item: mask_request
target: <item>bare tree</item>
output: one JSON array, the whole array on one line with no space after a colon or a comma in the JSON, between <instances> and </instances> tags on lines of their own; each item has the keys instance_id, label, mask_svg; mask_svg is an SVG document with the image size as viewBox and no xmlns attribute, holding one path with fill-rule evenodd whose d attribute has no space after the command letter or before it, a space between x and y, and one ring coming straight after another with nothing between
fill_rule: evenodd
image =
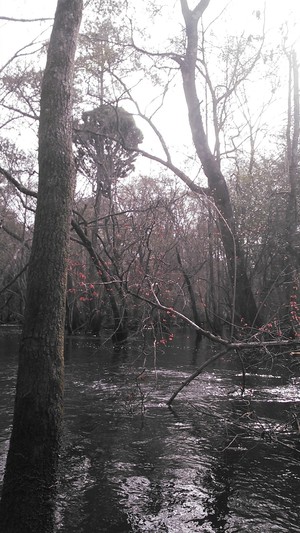
<instances>
[{"instance_id":1,"label":"bare tree","mask_svg":"<svg viewBox=\"0 0 300 533\"><path fill-rule=\"evenodd\" d=\"M182 58L177 58L180 67L185 97L188 109L189 119L193 140L198 157L202 164L204 172L208 179L208 184L216 206L219 212L219 223L222 240L224 246L230 278L235 289L235 300L238 313L249 325L261 326L261 321L246 270L242 249L238 241L235 229L233 212L227 185L218 160L213 154L210 149L204 127L199 98L197 93L196 78L198 43L198 23L209 4L209 0L201 0L194 9L190 10L186 0L181 0L181 8L185 23L186 35L187 40L185 53Z\"/></svg>"}]
</instances>

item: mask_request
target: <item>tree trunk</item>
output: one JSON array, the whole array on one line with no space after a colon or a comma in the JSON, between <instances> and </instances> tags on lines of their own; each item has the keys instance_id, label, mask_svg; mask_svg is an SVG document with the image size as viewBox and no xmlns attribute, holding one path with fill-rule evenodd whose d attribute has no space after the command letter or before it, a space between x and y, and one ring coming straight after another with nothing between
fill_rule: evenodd
<instances>
[{"instance_id":1,"label":"tree trunk","mask_svg":"<svg viewBox=\"0 0 300 533\"><path fill-rule=\"evenodd\" d=\"M91 240L87 237L78 223L72 218L72 226L81 240L82 245L86 248L90 256L91 260L100 276L108 296L112 311L113 317L113 323L114 331L112 337L113 344L119 346L127 342L128 335L128 315L126 306L125 297L120 286L121 281L119 279L116 284L116 280L111 277L106 267L104 262L97 253L94 248ZM115 298L115 293L119 293L121 303L119 306L116 296Z\"/></svg>"},{"instance_id":2,"label":"tree trunk","mask_svg":"<svg viewBox=\"0 0 300 533\"><path fill-rule=\"evenodd\" d=\"M227 266L235 298L235 305L238 316L250 325L260 326L262 322L257 309L246 270L243 254L235 232L233 212L226 181L222 173L218 162L210 150L204 128L196 86L196 71L198 44L198 21L209 4L209 0L201 0L193 10L188 9L187 0L181 0L182 13L185 20L187 40L185 56L181 59L177 59L180 66L186 102L188 107L189 121L195 148L205 174L208 179L208 183L219 217L219 225L226 258Z\"/></svg>"},{"instance_id":3,"label":"tree trunk","mask_svg":"<svg viewBox=\"0 0 300 533\"><path fill-rule=\"evenodd\" d=\"M194 291L193 284L191 280L191 278L188 273L183 266L180 254L178 248L176 248L176 255L179 267L180 267L185 283L187 287L190 299L190 302L193 318L194 323L202 328L203 325L200 318L199 312L197 306L197 297ZM198 330L197 333L197 337L200 339L202 335Z\"/></svg>"},{"instance_id":4,"label":"tree trunk","mask_svg":"<svg viewBox=\"0 0 300 533\"><path fill-rule=\"evenodd\" d=\"M74 59L82 10L82 0L58 0L56 13L48 51L47 63L42 84L39 135L39 186L33 243L29 266L25 318L19 353L19 363L12 433L6 466L0 511L1 533L49 533L54 531L54 510L56 475L60 441L63 406L63 357L67 267L69 232L75 173L72 151L72 94Z\"/></svg>"},{"instance_id":5,"label":"tree trunk","mask_svg":"<svg viewBox=\"0 0 300 533\"><path fill-rule=\"evenodd\" d=\"M300 126L299 85L299 73L296 53L293 50L288 57L289 61L290 74L289 85L288 118L287 133L287 169L289 189L286 216L286 234L287 250L291 257L295 267L299 268L300 263L299 242L297 242L298 210L299 182L299 148Z\"/></svg>"},{"instance_id":6,"label":"tree trunk","mask_svg":"<svg viewBox=\"0 0 300 533\"><path fill-rule=\"evenodd\" d=\"M285 236L286 246L285 252L290 261L285 263L285 292L286 300L284 317L287 323L291 328L291 333L295 335L298 324L295 315L295 311L293 305L296 294L299 289L297 280L300 264L300 246L298 228L299 221L298 208L299 186L299 138L300 134L299 91L299 71L296 54L293 50L288 56L289 64L289 84L288 107L288 119L286 136L287 140L287 152L286 157L288 181L289 191L287 199Z\"/></svg>"}]
</instances>

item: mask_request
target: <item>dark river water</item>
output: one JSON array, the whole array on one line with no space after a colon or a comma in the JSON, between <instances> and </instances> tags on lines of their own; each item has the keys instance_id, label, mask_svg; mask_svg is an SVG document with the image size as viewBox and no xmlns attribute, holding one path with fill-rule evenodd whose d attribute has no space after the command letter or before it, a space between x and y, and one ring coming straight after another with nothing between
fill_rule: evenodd
<instances>
[{"instance_id":1,"label":"dark river water","mask_svg":"<svg viewBox=\"0 0 300 533\"><path fill-rule=\"evenodd\" d=\"M74 338L66 340L65 426L59 478L59 495L57 505L57 533L92 533L167 532L171 533L216 532L300 532L300 447L292 416L299 411L300 371L298 361L284 356L267 356L255 357L251 353L246 356L246 390L243 397L240 393L242 375L240 362L235 355L226 355L203 373L178 395L170 409L165 403L182 381L214 353L204 340L196 349L193 333L175 332L174 341L155 350L150 338L145 344L135 342L125 351L114 353L108 343L103 346L99 340ZM2 478L11 422L17 359L18 336L10 332L0 334L0 378L1 394L0 417L0 473Z\"/></svg>"}]
</instances>

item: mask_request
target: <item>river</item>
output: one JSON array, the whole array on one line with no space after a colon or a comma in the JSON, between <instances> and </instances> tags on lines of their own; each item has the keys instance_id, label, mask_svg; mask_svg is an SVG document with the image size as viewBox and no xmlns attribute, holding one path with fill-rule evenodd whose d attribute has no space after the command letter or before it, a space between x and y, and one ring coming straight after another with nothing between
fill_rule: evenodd
<instances>
[{"instance_id":1,"label":"river","mask_svg":"<svg viewBox=\"0 0 300 533\"><path fill-rule=\"evenodd\" d=\"M170 409L165 403L183 380L213 354L212 349L204 340L196 347L193 332L174 332L174 340L155 349L150 338L143 342L133 341L127 349L114 353L109 343L102 344L98 339L68 338L66 344L65 423L59 475L59 494L57 504L57 533L135 533L258 532L300 532L300 448L297 435L292 426L293 414L299 412L300 370L298 360L285 356L256 356L246 354L246 391L241 397L242 374L240 362L235 355L226 355L203 373L178 395ZM11 424L18 349L18 335L4 330L0 335L0 377L1 395L0 418L0 474L2 478Z\"/></svg>"}]
</instances>

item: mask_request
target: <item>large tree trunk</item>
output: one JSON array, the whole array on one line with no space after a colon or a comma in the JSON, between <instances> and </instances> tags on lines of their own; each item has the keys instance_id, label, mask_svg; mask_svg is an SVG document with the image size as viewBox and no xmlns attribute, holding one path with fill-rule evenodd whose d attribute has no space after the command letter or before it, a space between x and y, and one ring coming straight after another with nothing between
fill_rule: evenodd
<instances>
[{"instance_id":1,"label":"large tree trunk","mask_svg":"<svg viewBox=\"0 0 300 533\"><path fill-rule=\"evenodd\" d=\"M299 84L299 71L296 54L294 51L289 54L289 67L290 71L289 82L288 115L287 134L287 153L286 158L289 190L286 215L286 234L287 250L292 258L293 266L299 269L300 262L299 243L297 237L297 231L299 215L298 215L299 177L299 148L300 126Z\"/></svg>"},{"instance_id":2,"label":"large tree trunk","mask_svg":"<svg viewBox=\"0 0 300 533\"><path fill-rule=\"evenodd\" d=\"M287 198L285 235L286 246L283 251L290 261L285 261L285 282L286 292L285 317L286 323L291 326L291 333L295 335L298 324L295 315L293 306L297 291L299 291L298 282L298 276L300 265L299 237L298 233L299 217L298 211L299 193L299 142L300 130L299 71L296 53L293 51L288 55L289 65L289 84L288 107L288 118L286 138L287 138L287 150L286 157L287 169L289 192Z\"/></svg>"},{"instance_id":3,"label":"large tree trunk","mask_svg":"<svg viewBox=\"0 0 300 533\"><path fill-rule=\"evenodd\" d=\"M54 507L56 476L59 450L63 407L63 356L67 266L70 219L75 175L72 151L72 92L75 51L82 12L82 0L58 0L57 9L48 51L47 63L42 84L39 136L39 186L33 243L29 267L25 321L21 340L13 425L6 467L1 503L1 533L52 533L54 529Z\"/></svg>"},{"instance_id":4,"label":"large tree trunk","mask_svg":"<svg viewBox=\"0 0 300 533\"><path fill-rule=\"evenodd\" d=\"M234 290L236 311L239 317L244 319L247 324L259 326L261 322L245 267L244 257L235 232L233 212L228 189L225 179L220 169L219 164L210 149L204 128L196 86L196 71L198 44L198 21L209 4L209 0L201 0L193 10L188 9L187 0L181 0L182 13L185 21L187 41L185 54L182 59L178 59L181 71L186 102L188 108L189 120L194 144L205 174L208 179L208 183L214 202L219 214L219 225L226 258L228 271Z\"/></svg>"}]
</instances>

